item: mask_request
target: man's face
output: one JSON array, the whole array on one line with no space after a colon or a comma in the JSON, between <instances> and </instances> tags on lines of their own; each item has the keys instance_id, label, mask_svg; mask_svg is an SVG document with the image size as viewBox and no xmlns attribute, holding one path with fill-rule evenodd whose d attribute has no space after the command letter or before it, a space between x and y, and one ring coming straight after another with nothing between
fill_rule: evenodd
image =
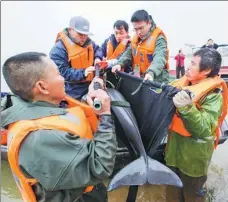
<instances>
[{"instance_id":1,"label":"man's face","mask_svg":"<svg viewBox=\"0 0 228 202\"><path fill-rule=\"evenodd\" d=\"M213 40L210 40L206 43L210 46L214 45L213 44Z\"/></svg>"},{"instance_id":2,"label":"man's face","mask_svg":"<svg viewBox=\"0 0 228 202\"><path fill-rule=\"evenodd\" d=\"M137 22L133 22L133 26L134 30L139 38L142 39L149 31L151 26L151 22L141 21Z\"/></svg>"},{"instance_id":3,"label":"man's face","mask_svg":"<svg viewBox=\"0 0 228 202\"><path fill-rule=\"evenodd\" d=\"M186 70L186 73L185 74L188 80L189 81L193 83L197 83L202 80L205 79L210 72L210 70L206 70L200 71L200 65L201 57L199 56L193 56L191 62L191 63Z\"/></svg>"},{"instance_id":4,"label":"man's face","mask_svg":"<svg viewBox=\"0 0 228 202\"><path fill-rule=\"evenodd\" d=\"M75 42L82 46L83 46L88 38L88 35L82 34L78 32L77 32L71 28L69 28L69 32L71 36L74 40Z\"/></svg>"},{"instance_id":5,"label":"man's face","mask_svg":"<svg viewBox=\"0 0 228 202\"><path fill-rule=\"evenodd\" d=\"M56 65L50 58L46 57L44 57L44 59L47 64L47 66L44 72L44 75L42 80L44 84L45 88L47 92L46 94L48 95L51 100L58 104L59 103L61 102L66 95L65 90L64 78L61 76L59 71Z\"/></svg>"},{"instance_id":6,"label":"man's face","mask_svg":"<svg viewBox=\"0 0 228 202\"><path fill-rule=\"evenodd\" d=\"M116 40L118 43L122 41L127 38L128 38L128 32L124 29L123 25L122 27L119 28L121 29L117 29L115 26L114 31L114 33Z\"/></svg>"}]
</instances>

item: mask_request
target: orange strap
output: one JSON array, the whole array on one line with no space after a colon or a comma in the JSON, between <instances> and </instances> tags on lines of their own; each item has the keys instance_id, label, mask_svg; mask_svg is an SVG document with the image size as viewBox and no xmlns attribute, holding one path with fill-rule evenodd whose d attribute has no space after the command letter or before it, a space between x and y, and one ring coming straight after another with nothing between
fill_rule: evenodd
<instances>
[{"instance_id":1,"label":"orange strap","mask_svg":"<svg viewBox=\"0 0 228 202\"><path fill-rule=\"evenodd\" d=\"M85 188L84 193L86 193L91 192L94 188L94 186L89 186Z\"/></svg>"},{"instance_id":2,"label":"orange strap","mask_svg":"<svg viewBox=\"0 0 228 202\"><path fill-rule=\"evenodd\" d=\"M1 145L7 145L7 130L3 128L1 128Z\"/></svg>"},{"instance_id":3,"label":"orange strap","mask_svg":"<svg viewBox=\"0 0 228 202\"><path fill-rule=\"evenodd\" d=\"M219 119L218 125L216 129L216 141L214 147L216 150L219 141L220 133L220 127L222 124L227 114L228 110L228 91L227 86L225 82L225 81L221 83L223 91L222 94L223 92L223 108L222 113Z\"/></svg>"}]
</instances>

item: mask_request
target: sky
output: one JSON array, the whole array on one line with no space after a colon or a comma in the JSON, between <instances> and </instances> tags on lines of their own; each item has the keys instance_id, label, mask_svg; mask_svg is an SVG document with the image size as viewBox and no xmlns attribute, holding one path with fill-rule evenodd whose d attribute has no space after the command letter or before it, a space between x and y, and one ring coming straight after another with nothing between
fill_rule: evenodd
<instances>
[{"instance_id":1,"label":"sky","mask_svg":"<svg viewBox=\"0 0 228 202\"><path fill-rule=\"evenodd\" d=\"M228 23L226 22L228 18L228 2L222 1L189 1L185 2L181 1L114 1L64 1L60 2L54 1L1 1L1 65L9 57L15 54L28 51L39 51L48 54L54 43L58 32L62 31L62 29L68 27L69 21L71 17L80 15L86 17L90 22L91 31L95 34L91 37L99 46L108 37L113 33L113 25L116 20L122 19L129 23L131 34L133 29L130 20L131 16L136 10L143 9L147 10L152 16L156 24L163 30L167 37L168 41L168 46L172 55L176 54L181 47L186 51L190 51L185 44L193 44L196 46L202 46L211 37L216 43L221 44L228 43ZM1 82L2 90L8 90L4 80L1 73Z\"/></svg>"}]
</instances>

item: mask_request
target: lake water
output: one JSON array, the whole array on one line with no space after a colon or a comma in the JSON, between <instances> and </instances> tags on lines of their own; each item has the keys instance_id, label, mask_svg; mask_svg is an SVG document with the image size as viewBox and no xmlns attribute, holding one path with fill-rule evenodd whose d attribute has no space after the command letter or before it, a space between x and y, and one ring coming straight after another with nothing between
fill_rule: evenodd
<instances>
[{"instance_id":1,"label":"lake water","mask_svg":"<svg viewBox=\"0 0 228 202\"><path fill-rule=\"evenodd\" d=\"M1 202L23 202L21 198L20 194L17 188L11 173L8 162L2 160L1 163L2 176L1 181ZM165 186L156 186L146 185L148 186L143 186L139 187L137 198L137 202L165 202ZM124 187L117 190L111 192L110 191L108 196L109 198L108 202L125 202L127 197L128 191L128 187Z\"/></svg>"},{"instance_id":2,"label":"lake water","mask_svg":"<svg viewBox=\"0 0 228 202\"><path fill-rule=\"evenodd\" d=\"M214 194L213 199L209 202L228 202L228 154L227 156L228 150L228 140L223 144L218 146L214 153L210 167L208 177L207 187L214 190ZM8 162L2 160L1 163L1 194L1 202L22 202L20 194L12 177ZM138 187L139 189L136 202L165 202L165 186L159 186L146 185ZM124 187L109 193L109 202L125 202L127 195L128 191L128 187Z\"/></svg>"}]
</instances>

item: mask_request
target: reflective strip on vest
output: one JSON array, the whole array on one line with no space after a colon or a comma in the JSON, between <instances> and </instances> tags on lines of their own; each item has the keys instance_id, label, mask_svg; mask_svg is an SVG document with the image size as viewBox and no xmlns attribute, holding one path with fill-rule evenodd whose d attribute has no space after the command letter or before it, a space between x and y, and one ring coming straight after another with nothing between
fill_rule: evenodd
<instances>
[{"instance_id":1,"label":"reflective strip on vest","mask_svg":"<svg viewBox=\"0 0 228 202\"><path fill-rule=\"evenodd\" d=\"M64 115L59 115L59 118L65 120L70 121L78 125L80 124L80 119L79 118L75 116L70 113L68 113Z\"/></svg>"},{"instance_id":2,"label":"reflective strip on vest","mask_svg":"<svg viewBox=\"0 0 228 202\"><path fill-rule=\"evenodd\" d=\"M147 39L146 44L148 47L149 47L153 39L153 36L151 36Z\"/></svg>"}]
</instances>

